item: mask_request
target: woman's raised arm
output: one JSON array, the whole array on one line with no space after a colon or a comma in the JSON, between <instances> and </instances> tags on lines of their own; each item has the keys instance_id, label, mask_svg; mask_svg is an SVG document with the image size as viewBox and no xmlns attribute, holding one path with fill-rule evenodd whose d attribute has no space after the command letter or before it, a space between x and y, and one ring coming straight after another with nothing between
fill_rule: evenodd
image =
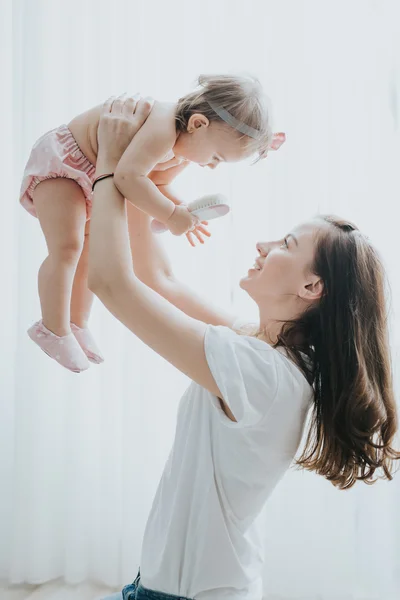
<instances>
[{"instance_id":1,"label":"woman's raised arm","mask_svg":"<svg viewBox=\"0 0 400 600\"><path fill-rule=\"evenodd\" d=\"M135 274L144 283L179 309L189 316L207 324L220 325L231 327L235 319L228 311L214 306L181 281L176 278L160 237L152 232L150 228L151 218L143 212L130 203L126 203L129 227L131 252ZM140 101L136 104L130 99L124 103L127 110L112 111L112 120L108 122L108 128L102 127L101 131L96 175L113 172L119 160L132 138L144 123L151 109L149 102ZM154 183L169 186L175 178L186 165L181 165L173 169L154 173L158 179ZM208 235L206 229L199 226L199 234ZM95 275L94 266L92 261L91 280ZM123 130L124 136L114 135ZM99 181L98 186L105 184Z\"/></svg>"}]
</instances>

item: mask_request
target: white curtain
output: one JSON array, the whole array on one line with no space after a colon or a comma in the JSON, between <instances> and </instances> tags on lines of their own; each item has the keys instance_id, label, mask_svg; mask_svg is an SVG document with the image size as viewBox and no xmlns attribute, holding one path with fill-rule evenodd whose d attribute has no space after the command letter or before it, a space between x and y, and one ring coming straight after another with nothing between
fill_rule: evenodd
<instances>
[{"instance_id":1,"label":"white curtain","mask_svg":"<svg viewBox=\"0 0 400 600\"><path fill-rule=\"evenodd\" d=\"M1 208L0 237L2 335L0 341L0 577L5 584L46 582L59 578L71 585L91 580L117 588L135 577L145 521L173 438L177 403L188 381L123 329L97 302L90 325L107 359L79 377L62 369L31 344L24 331L40 314L36 287L37 271L46 253L38 223L18 206L18 185L30 148L39 135L114 94L137 91L170 101L189 90L195 77L202 72L248 71L258 75L274 102L276 131L287 131L287 144L277 153L257 165L222 165L215 173L193 167L178 181L178 188L190 200L212 190L227 193L233 208L231 216L212 226L213 236L204 248L191 249L184 239L164 238L177 272L203 295L244 315L254 316L254 307L236 285L253 261L255 241L283 235L293 225L317 212L334 212L356 221L377 245L386 261L392 292L392 338L395 369L400 328L399 211L400 198L399 103L399 4L394 0L245 0L169 0L112 0L1 0ZM265 597L271 600L390 600L398 597L400 586L400 475L392 482L340 492L318 476L290 470L267 506L265 528L266 550Z\"/></svg>"}]
</instances>

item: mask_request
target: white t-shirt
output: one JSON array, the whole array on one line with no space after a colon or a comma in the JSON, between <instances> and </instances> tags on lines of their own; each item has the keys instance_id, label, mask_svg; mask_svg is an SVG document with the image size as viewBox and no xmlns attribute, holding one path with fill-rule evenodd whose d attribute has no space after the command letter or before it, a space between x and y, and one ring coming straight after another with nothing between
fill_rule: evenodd
<instances>
[{"instance_id":1,"label":"white t-shirt","mask_svg":"<svg viewBox=\"0 0 400 600\"><path fill-rule=\"evenodd\" d=\"M192 383L180 402L174 443L161 479L146 526L141 557L141 583L146 588L198 600L241 599L262 600L263 533L257 521L268 497L293 460L301 440L305 418L312 398L312 389L299 369L281 352L257 339L237 334L227 327L208 325L205 337L205 353L210 369L226 403L237 420L233 422L225 415L217 398L196 383Z\"/></svg>"}]
</instances>

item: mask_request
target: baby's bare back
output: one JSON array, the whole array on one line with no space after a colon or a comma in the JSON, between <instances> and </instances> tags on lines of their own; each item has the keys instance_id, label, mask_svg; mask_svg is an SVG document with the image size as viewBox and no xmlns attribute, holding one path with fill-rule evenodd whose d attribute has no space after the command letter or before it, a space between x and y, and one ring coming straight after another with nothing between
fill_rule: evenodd
<instances>
[{"instance_id":1,"label":"baby's bare back","mask_svg":"<svg viewBox=\"0 0 400 600\"><path fill-rule=\"evenodd\" d=\"M83 153L94 166L97 162L98 146L98 140L97 135L99 123L103 105L99 105L79 115L69 122L68 126L79 147ZM156 102L152 114L162 117L163 126L167 130L171 130L171 124L173 124L173 130L175 120L174 116L175 112L174 105L170 103ZM156 185L160 176L158 172L168 170L174 168L178 165L181 165L181 161L176 159L171 149L172 154L166 157L166 161L156 165L149 175ZM171 136L171 147L173 144L174 136Z\"/></svg>"},{"instance_id":2,"label":"baby's bare back","mask_svg":"<svg viewBox=\"0 0 400 600\"><path fill-rule=\"evenodd\" d=\"M99 105L77 116L68 123L68 126L79 147L83 153L94 166L97 160L98 148L97 134L102 107L102 105Z\"/></svg>"}]
</instances>

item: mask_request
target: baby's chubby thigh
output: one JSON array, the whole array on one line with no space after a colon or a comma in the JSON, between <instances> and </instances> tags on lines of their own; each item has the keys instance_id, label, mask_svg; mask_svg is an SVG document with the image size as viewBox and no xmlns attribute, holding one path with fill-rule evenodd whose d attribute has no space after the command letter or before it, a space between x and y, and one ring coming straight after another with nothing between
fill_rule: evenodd
<instances>
[{"instance_id":1,"label":"baby's chubby thigh","mask_svg":"<svg viewBox=\"0 0 400 600\"><path fill-rule=\"evenodd\" d=\"M82 189L76 181L63 177L45 179L37 185L32 194L32 198L41 227L47 243L49 254L57 255L60 260L69 262L78 260L83 248L87 214L85 197Z\"/></svg>"}]
</instances>

